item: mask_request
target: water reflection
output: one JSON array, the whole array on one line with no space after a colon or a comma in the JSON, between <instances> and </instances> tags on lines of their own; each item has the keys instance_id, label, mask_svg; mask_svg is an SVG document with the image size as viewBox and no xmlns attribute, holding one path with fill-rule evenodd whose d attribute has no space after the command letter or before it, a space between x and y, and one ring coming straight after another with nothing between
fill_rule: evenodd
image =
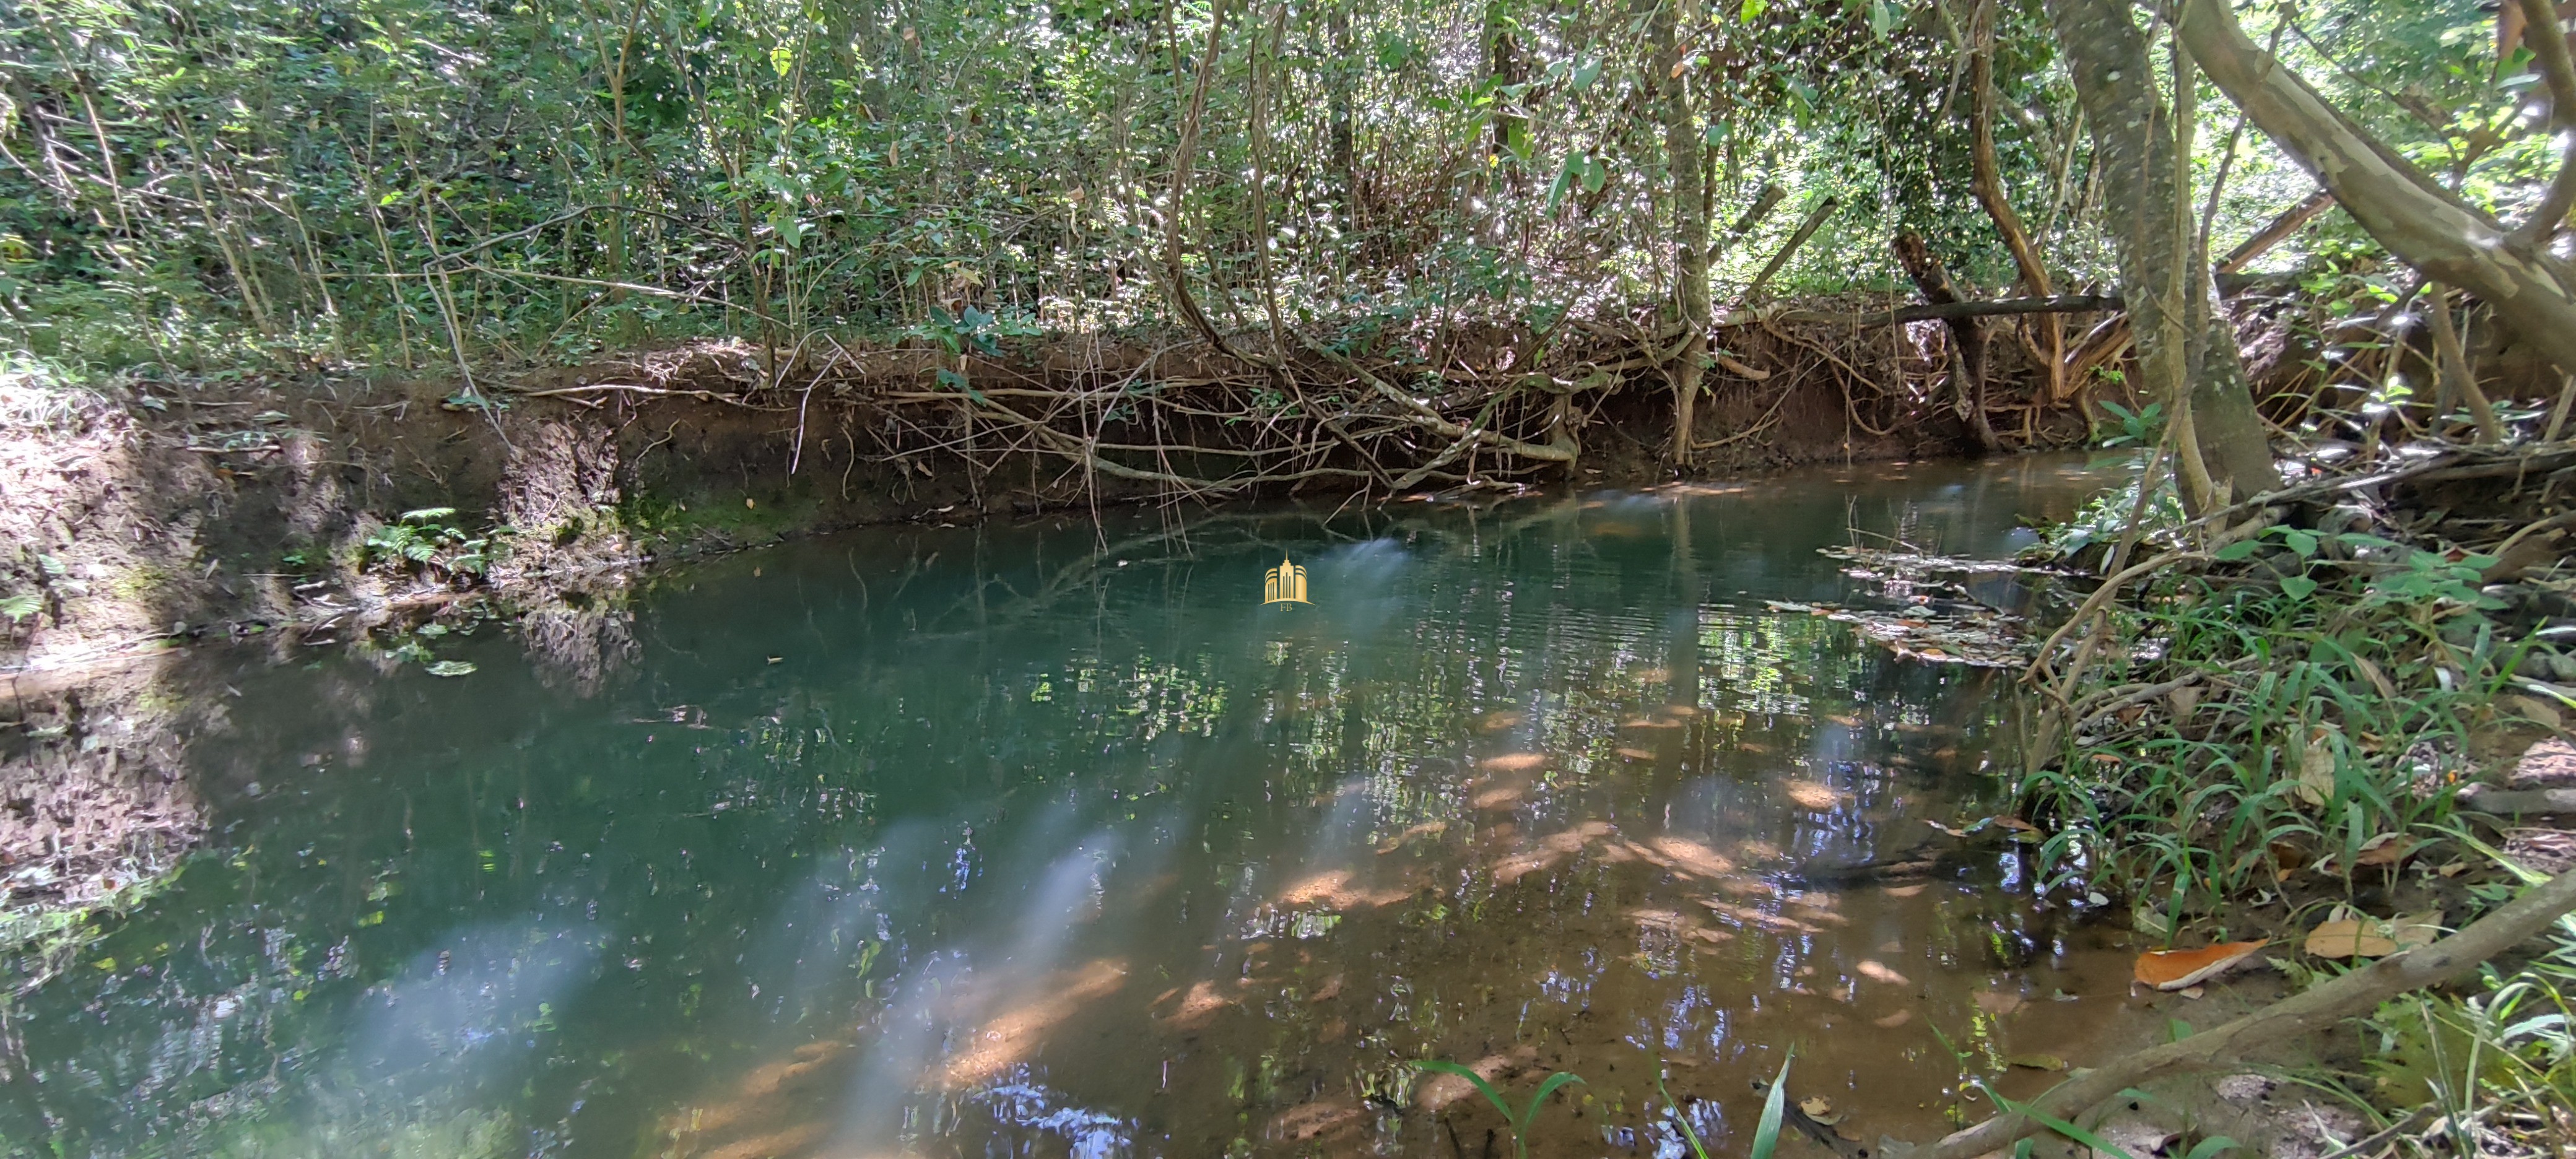
<instances>
[{"instance_id":1,"label":"water reflection","mask_svg":"<svg viewBox=\"0 0 2576 1159\"><path fill-rule=\"evenodd\" d=\"M1971 810L2002 728L1993 675L1894 659L1826 618L1767 612L1764 599L1869 601L1814 550L1858 529L1956 553L2008 550L2018 515L2062 514L2100 480L2060 461L1793 477L1776 481L1334 514L1293 509L870 533L721 561L526 627L436 642L482 670L456 681L340 655L196 657L241 696L187 755L213 836L168 893L12 1009L0 1133L14 1149L71 1154L1019 1155L1446 1154L1499 1124L1459 1080L1418 1081L1408 1061L1451 1057L1505 1083L1571 1069L1588 1080L1541 1116L1540 1148L1681 1153L1658 1071L1711 1146L1739 1145L1762 1077L1795 1045L1803 1086L1853 1109L1856 1136L1937 1132L1957 1074L1931 1030L1970 1050L2069 1053L2119 1011L2115 965L2068 915L2021 894L2010 848L1945 838L1924 823ZM1285 550L1310 567L1311 607L1260 607L1259 576Z\"/></svg>"}]
</instances>

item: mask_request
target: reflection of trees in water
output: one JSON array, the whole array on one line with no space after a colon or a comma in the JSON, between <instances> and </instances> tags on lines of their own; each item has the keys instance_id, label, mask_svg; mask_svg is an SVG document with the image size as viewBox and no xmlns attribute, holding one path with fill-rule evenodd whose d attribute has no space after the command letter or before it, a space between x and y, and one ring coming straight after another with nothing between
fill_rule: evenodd
<instances>
[{"instance_id":1,"label":"reflection of trees in water","mask_svg":"<svg viewBox=\"0 0 2576 1159\"><path fill-rule=\"evenodd\" d=\"M545 938L596 939L601 953L547 1010L528 1000L476 1024L495 1033L489 1091L418 1090L428 1108L502 1108L523 1129L621 1133L695 1102L707 1155L719 1136L774 1154L850 1098L852 1069L881 1055L908 1090L935 1062L975 1081L948 1109L1000 1117L1046 1044L1113 1029L1144 1058L1179 1023L1202 1016L1247 1059L1283 1059L1256 1123L1311 1095L1304 1074L1387 1067L1398 1049L1475 1054L1438 1033L1518 1034L1517 1002L1481 999L1470 964L1504 962L1504 995L1555 1012L1564 993L1603 993L1621 956L1550 949L1633 946L1659 971L1730 954L1751 978L1782 939L1841 929L1788 869L1865 855L1938 770L1970 765L1992 727L1985 690L1859 645L1847 625L1717 606L1709 592L1832 570L1768 528L1752 574L1709 508L1684 525L1669 504L1535 498L1492 510L1411 503L1391 513L1249 512L1102 538L1089 527L910 529L675 572L640 626L607 594L532 611L519 627L532 661L445 682L342 663L241 681L258 703L297 705L225 739L223 776L271 781L233 850L192 867L188 903L111 946L126 990L100 1019L75 1022L83 995L47 988L37 1055L96 1065L105 1085L0 1093L0 1134L45 1120L90 1124L93 1140L136 1141L190 1084L349 1054L367 990L467 962L457 925L536 914ZM1014 983L926 1031L920 1054L883 1045L935 959ZM1317 606L1257 621L1260 574L1282 545L1383 570L1316 590ZM1078 1005L1051 1002L1109 953L1134 954L1134 981ZM1079 1066L1063 1065L1044 1114L1103 1104ZM1173 1075L1175 1104L1215 1106L1226 1076L1207 1066ZM299 756L340 749L344 735L375 759L295 777ZM1102 831L1127 852L1057 873L1060 853ZM229 1054L209 1065L179 1043L192 1012ZM1043 927L1068 940L1022 957L1009 932ZM1282 1131L1343 1122L1356 1104L1311 1109ZM1188 945L1160 960L1144 956L1155 926ZM1610 1049L1612 1029L1573 1028L1587 1049ZM1081 904L1029 905L1053 881ZM1998 928L1998 963L2031 941ZM1419 966L1400 999L1377 982Z\"/></svg>"},{"instance_id":2,"label":"reflection of trees in water","mask_svg":"<svg viewBox=\"0 0 2576 1159\"><path fill-rule=\"evenodd\" d=\"M11 695L0 708L0 731L0 952L20 952L50 914L138 899L151 891L204 836L205 807L183 772L183 751L188 737L223 726L226 706L219 687L190 687L169 663L140 663L111 670L66 687L37 687L33 678L11 680ZM22 968L40 972L58 963L28 962Z\"/></svg>"},{"instance_id":3,"label":"reflection of trees in water","mask_svg":"<svg viewBox=\"0 0 2576 1159\"><path fill-rule=\"evenodd\" d=\"M634 613L626 604L623 591L566 592L559 598L522 615L517 627L541 680L550 687L562 688L586 699L599 694L610 676L639 660L643 651L633 632Z\"/></svg>"}]
</instances>

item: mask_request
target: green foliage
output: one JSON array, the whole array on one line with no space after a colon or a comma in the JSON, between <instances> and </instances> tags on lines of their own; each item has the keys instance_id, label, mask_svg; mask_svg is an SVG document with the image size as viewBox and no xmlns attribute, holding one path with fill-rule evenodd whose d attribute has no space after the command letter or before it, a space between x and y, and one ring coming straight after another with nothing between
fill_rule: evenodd
<instances>
[{"instance_id":1,"label":"green foliage","mask_svg":"<svg viewBox=\"0 0 2576 1159\"><path fill-rule=\"evenodd\" d=\"M2071 558L2092 549L2117 543L2127 533L2134 512L2141 530L2141 543L2153 544L2168 543L2187 520L2178 492L2169 476L2161 478L2143 510L2138 507L2139 479L2120 488L2100 493L2082 505L2075 516L2063 523L2040 527L2041 542L2033 549L2034 554L2056 558Z\"/></svg>"},{"instance_id":2,"label":"green foliage","mask_svg":"<svg viewBox=\"0 0 2576 1159\"><path fill-rule=\"evenodd\" d=\"M1583 1082L1577 1075L1557 1071L1546 1078L1518 1112L1488 1080L1464 1065L1444 1060L1421 1060L1414 1065L1422 1069L1451 1074L1464 1078L1502 1114L1512 1134L1515 1159L1527 1159L1527 1133L1546 1097L1565 1085Z\"/></svg>"},{"instance_id":3,"label":"green foliage","mask_svg":"<svg viewBox=\"0 0 2576 1159\"><path fill-rule=\"evenodd\" d=\"M2045 1114L2030 1104L2010 1100L1994 1091L1988 1083L1981 1079L1973 1084L1992 1101L2002 1113L2022 1116L2088 1148L2097 1154L2105 1154L2121 1159L2137 1159L2128 1152L2102 1139L2094 1133L2068 1121ZM2195 1159L2203 1154L2197 1149L2193 1153Z\"/></svg>"},{"instance_id":4,"label":"green foliage","mask_svg":"<svg viewBox=\"0 0 2576 1159\"><path fill-rule=\"evenodd\" d=\"M485 570L491 561L491 540L487 537L473 537L461 529L443 522L456 513L454 508L440 507L403 512L395 522L379 527L362 540L361 566L389 565L406 570L423 571L446 578L476 575Z\"/></svg>"},{"instance_id":5,"label":"green foliage","mask_svg":"<svg viewBox=\"0 0 2576 1159\"><path fill-rule=\"evenodd\" d=\"M42 607L42 600L37 594L20 592L0 597L0 617L5 617L10 623L15 624L38 613Z\"/></svg>"},{"instance_id":6,"label":"green foliage","mask_svg":"<svg viewBox=\"0 0 2576 1159\"><path fill-rule=\"evenodd\" d=\"M2158 653L2151 680L2196 677L2190 727L2158 726L2139 732L2080 726L2061 759L2021 777L2024 806L2056 821L2042 857L2099 889L2129 893L2166 922L2269 887L2281 869L2282 849L2302 849L2346 867L2374 837L2442 823L2467 740L2520 655L2485 626L2475 580L2481 557L2406 552L2377 536L2276 527L2216 552L2222 560L2247 560L2270 544L2301 570L2237 578L2170 577L2112 619L2112 647Z\"/></svg>"},{"instance_id":7,"label":"green foliage","mask_svg":"<svg viewBox=\"0 0 2576 1159\"><path fill-rule=\"evenodd\" d=\"M1693 1159L1711 1159L1710 1153L1681 1107L1671 1096L1665 1082L1663 1075L1659 1073L1657 1077L1657 1089L1667 1105L1672 1118L1681 1133Z\"/></svg>"},{"instance_id":8,"label":"green foliage","mask_svg":"<svg viewBox=\"0 0 2576 1159\"><path fill-rule=\"evenodd\" d=\"M563 362L650 340L753 333L787 344L819 329L925 337L956 350L1016 332L1165 322L1161 234L1178 213L1188 276L1219 303L1274 289L1297 322L1443 318L1593 304L1606 279L1627 293L1662 295L1671 246L1664 132L1638 111L1665 86L1684 85L1703 114L1691 130L1714 159L1713 215L1722 223L1770 180L1791 186L1793 206L1831 195L1884 212L1846 211L1778 279L1784 289L1835 289L1890 276L1884 241L1900 225L1940 238L1963 275L1993 282L2010 264L1964 184L1967 139L1956 113L1956 22L1911 4L1724 5L1687 30L1678 69L1656 56L1641 13L1618 7L1403 3L1291 7L1273 20L1224 9L1193 186L1174 207L1165 184L1215 10L1104 0L1016 8L947 1L812 8L777 0L494 6L439 0L362 0L323 8L284 0L31 0L0 17L0 145L35 164L0 165L0 331L11 345L75 367L439 363L455 356ZM2063 149L2073 112L2036 7L1998 10L1999 145L2009 180L2035 192L2083 154ZM1719 257L1718 282L1741 284L1796 223L1784 212ZM1509 46L1499 71L1483 45Z\"/></svg>"},{"instance_id":9,"label":"green foliage","mask_svg":"<svg viewBox=\"0 0 2576 1159\"><path fill-rule=\"evenodd\" d=\"M2366 1060L2371 1101L2393 1112L2419 1108L2442 1111L2453 1123L2524 1118L2538 1128L2506 1128L2508 1134L2546 1137L2576 1111L2576 1023L2571 1023L2570 993L2576 993L2576 924L2562 918L2547 934L2549 949L2510 972L2492 963L2481 966L2474 993L2458 988L2408 994L2385 1003L2365 1022L2373 1050ZM2457 826L2447 832L2531 886L2547 877L2518 864ZM2511 896L2510 886L2485 886L2472 890L2486 905L2498 905Z\"/></svg>"},{"instance_id":10,"label":"green foliage","mask_svg":"<svg viewBox=\"0 0 2576 1159\"><path fill-rule=\"evenodd\" d=\"M2151 402L2138 411L2132 411L2115 402L2105 399L2099 404L2118 419L2118 432L2101 436L2098 444L2104 447L2133 446L2152 446L2160 440L2164 422L2163 404Z\"/></svg>"},{"instance_id":11,"label":"green foliage","mask_svg":"<svg viewBox=\"0 0 2576 1159\"><path fill-rule=\"evenodd\" d=\"M1785 1115L1786 1078L1794 1059L1794 1049L1784 1060L1782 1066L1770 1084L1748 1153L1750 1159L1771 1159L1779 1140Z\"/></svg>"}]
</instances>

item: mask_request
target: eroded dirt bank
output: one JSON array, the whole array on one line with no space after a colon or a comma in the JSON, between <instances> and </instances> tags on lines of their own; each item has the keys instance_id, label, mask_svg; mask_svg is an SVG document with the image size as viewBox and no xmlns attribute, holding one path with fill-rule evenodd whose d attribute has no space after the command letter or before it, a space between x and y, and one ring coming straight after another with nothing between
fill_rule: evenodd
<instances>
[{"instance_id":1,"label":"eroded dirt bank","mask_svg":"<svg viewBox=\"0 0 2576 1159\"><path fill-rule=\"evenodd\" d=\"M955 407L883 383L933 380L943 361L934 351L872 351L854 377L835 379L833 368L765 390L782 373L749 347L717 345L481 385L496 406L468 406L454 377L373 386L350 381L133 387L124 401L88 396L0 439L0 591L36 601L0 634L0 672L55 668L162 640L324 622L396 599L473 588L536 596L545 584L678 556L869 523L921 518L960 520L1090 504L1378 492L1414 473L1319 456L1326 470L1218 477L1226 454L1252 455L1251 438L1198 438L1185 453L1168 432L1154 452L1111 457L1128 446L1103 429L1095 463L962 420ZM1721 386L1699 408L1700 474L1827 460L1873 460L1955 454L1968 448L1956 413L1925 398L1876 399L1865 410L1830 376ZM1464 453L1411 481L1406 490L1635 482L1673 474L1657 457L1670 439L1668 403L1657 391L1606 391L1552 435L1572 450L1563 461L1523 462ZM1015 378L1133 377L1154 355L1135 351L1085 367L1055 366L1060 352L1026 365L995 364L973 371L995 397ZM1112 407L1111 423L1139 421Z\"/></svg>"},{"instance_id":2,"label":"eroded dirt bank","mask_svg":"<svg viewBox=\"0 0 2576 1159\"><path fill-rule=\"evenodd\" d=\"M222 725L225 689L176 687L157 655L203 638L269 637L281 648L362 639L381 624L473 603L472 617L509 616L576 685L621 647L613 622L622 589L649 563L899 519L951 522L1120 503L1633 483L1669 478L1670 398L1616 364L1564 393L1515 398L1480 385L1475 422L1442 427L1447 400L1379 402L1396 420L1336 431L1351 444L1300 451L1302 470L1243 471L1238 464L1282 449L1202 396L1247 388L1154 349L1054 348L1018 360L903 349L786 357L723 344L478 383L471 397L454 376L388 383L330 379L136 384L116 393L59 392L11 410L0 448L0 596L17 599L1 626L0 864L10 906L111 903L158 875L198 838L203 815L179 770L186 736ZM1880 354L1896 386L1854 394L1855 365L1784 347L1763 379L1719 377L1697 412L1700 475L1826 460L1878 460L1958 454L1974 446L1955 408L1934 400L1935 357L1888 340ZM944 370L1002 414L1038 393L1079 400L1013 432L977 422ZM1198 397L1141 394L1144 377L1198 384ZM2035 439L2080 432L2071 410L2032 425ZM1502 449L1543 438L1563 460L1515 459ZM1360 440L1383 456L1414 455L1413 469L1367 461ZM1480 364L1509 366L1508 348L1474 351Z\"/></svg>"}]
</instances>

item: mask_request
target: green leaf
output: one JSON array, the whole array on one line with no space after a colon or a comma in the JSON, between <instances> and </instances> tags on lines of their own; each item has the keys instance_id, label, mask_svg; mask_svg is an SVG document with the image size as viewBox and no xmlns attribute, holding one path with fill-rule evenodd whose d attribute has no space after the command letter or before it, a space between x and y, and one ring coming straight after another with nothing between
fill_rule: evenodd
<instances>
[{"instance_id":1,"label":"green leaf","mask_svg":"<svg viewBox=\"0 0 2576 1159\"><path fill-rule=\"evenodd\" d=\"M1586 157L1584 161L1583 185L1587 193L1599 193L1604 186L1609 172L1607 165L1596 159Z\"/></svg>"},{"instance_id":2,"label":"green leaf","mask_svg":"<svg viewBox=\"0 0 2576 1159\"><path fill-rule=\"evenodd\" d=\"M2319 588L2318 582L2303 575L2283 577L2281 584L2282 592L2295 600L2305 600Z\"/></svg>"},{"instance_id":3,"label":"green leaf","mask_svg":"<svg viewBox=\"0 0 2576 1159\"><path fill-rule=\"evenodd\" d=\"M2258 538L2247 538L2227 544L2214 553L2213 558L2222 561L2241 561L2250 557L2260 546Z\"/></svg>"},{"instance_id":4,"label":"green leaf","mask_svg":"<svg viewBox=\"0 0 2576 1159\"><path fill-rule=\"evenodd\" d=\"M0 616L5 616L10 622L15 623L37 613L41 608L41 602L36 595L28 593L20 593L0 598Z\"/></svg>"},{"instance_id":5,"label":"green leaf","mask_svg":"<svg viewBox=\"0 0 2576 1159\"><path fill-rule=\"evenodd\" d=\"M1710 1153L1679 1105L1672 1097L1666 1087L1663 1076L1659 1073L1657 1077L1658 1090L1670 1108L1673 1117L1691 1151L1692 1159L1712 1159Z\"/></svg>"},{"instance_id":6,"label":"green leaf","mask_svg":"<svg viewBox=\"0 0 2576 1159\"><path fill-rule=\"evenodd\" d=\"M1579 157L1570 153L1550 186L1547 199L1548 210L1551 214L1560 206L1566 192L1577 176Z\"/></svg>"},{"instance_id":7,"label":"green leaf","mask_svg":"<svg viewBox=\"0 0 2576 1159\"><path fill-rule=\"evenodd\" d=\"M477 666L470 662L454 660L443 660L426 665L424 670L433 676L446 677L461 677L477 671Z\"/></svg>"},{"instance_id":8,"label":"green leaf","mask_svg":"<svg viewBox=\"0 0 2576 1159\"><path fill-rule=\"evenodd\" d=\"M1572 72L1571 82L1573 90L1578 93L1586 91L1594 84L1602 70L1602 62L1596 61L1577 65Z\"/></svg>"},{"instance_id":9,"label":"green leaf","mask_svg":"<svg viewBox=\"0 0 2576 1159\"><path fill-rule=\"evenodd\" d=\"M1902 19L1893 7L1884 0L1871 0L1869 14L1871 27L1875 35L1883 39L1902 23Z\"/></svg>"},{"instance_id":10,"label":"green leaf","mask_svg":"<svg viewBox=\"0 0 2576 1159\"><path fill-rule=\"evenodd\" d=\"M1777 1146L1784 1116L1786 1077L1794 1060L1793 1049L1772 1082L1751 1143L1748 1159L1771 1159Z\"/></svg>"},{"instance_id":11,"label":"green leaf","mask_svg":"<svg viewBox=\"0 0 2576 1159\"><path fill-rule=\"evenodd\" d=\"M2312 558L2318 546L2318 539L2313 533L2296 529L2284 529L2283 536L2285 543L2295 552L2303 558Z\"/></svg>"},{"instance_id":12,"label":"green leaf","mask_svg":"<svg viewBox=\"0 0 2576 1159\"><path fill-rule=\"evenodd\" d=\"M2238 1148L2240 1144L2227 1136L2215 1136L2204 1140L2192 1148L2187 1154L2186 1159L2210 1159L2227 1150Z\"/></svg>"},{"instance_id":13,"label":"green leaf","mask_svg":"<svg viewBox=\"0 0 2576 1159\"><path fill-rule=\"evenodd\" d=\"M1980 1079L1975 1086L2007 1113L2025 1117L2100 1153L2116 1156L2120 1159L2136 1159L2127 1152L2110 1144L2091 1132L2072 1123L2040 1113L2031 1105L2011 1102L1997 1093Z\"/></svg>"},{"instance_id":14,"label":"green leaf","mask_svg":"<svg viewBox=\"0 0 2576 1159\"><path fill-rule=\"evenodd\" d=\"M432 507L403 512L399 517L400 521L406 523L417 523L425 521L443 519L454 514L456 509L452 507Z\"/></svg>"},{"instance_id":15,"label":"green leaf","mask_svg":"<svg viewBox=\"0 0 2576 1159\"><path fill-rule=\"evenodd\" d=\"M1540 1086L1527 1103L1524 1111L1516 1123L1524 1131L1534 1119L1545 1098L1564 1085L1584 1082L1580 1077L1566 1072L1557 1072L1550 1075Z\"/></svg>"},{"instance_id":16,"label":"green leaf","mask_svg":"<svg viewBox=\"0 0 2576 1159\"><path fill-rule=\"evenodd\" d=\"M1740 21L1749 23L1758 19L1766 13L1769 7L1769 0L1742 0L1738 15Z\"/></svg>"}]
</instances>

